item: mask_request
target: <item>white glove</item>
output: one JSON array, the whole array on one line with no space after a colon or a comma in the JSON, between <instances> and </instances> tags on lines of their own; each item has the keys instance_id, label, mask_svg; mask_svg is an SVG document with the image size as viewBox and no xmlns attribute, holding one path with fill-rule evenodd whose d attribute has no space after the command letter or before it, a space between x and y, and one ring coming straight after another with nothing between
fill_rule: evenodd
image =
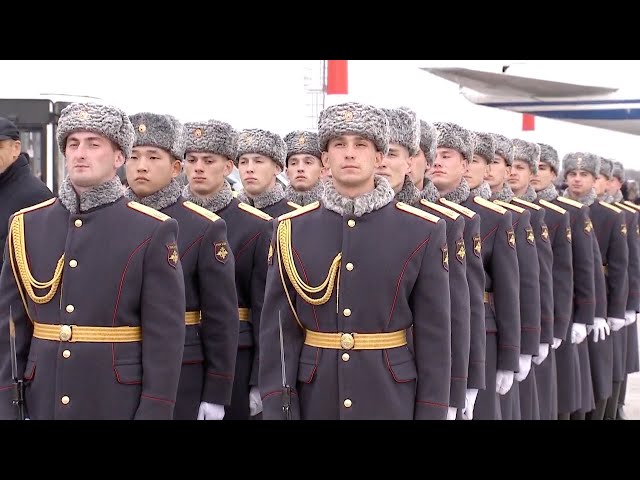
<instances>
[{"instance_id":1,"label":"white glove","mask_svg":"<svg viewBox=\"0 0 640 480\"><path fill-rule=\"evenodd\" d=\"M532 355L520 354L519 359L519 371L515 375L515 380L519 382L523 381L528 375L531 369Z\"/></svg>"},{"instance_id":2,"label":"white glove","mask_svg":"<svg viewBox=\"0 0 640 480\"><path fill-rule=\"evenodd\" d=\"M463 419L468 420L473 420L473 412L478 393L478 389L467 389L465 396L465 406L462 412Z\"/></svg>"},{"instance_id":3,"label":"white glove","mask_svg":"<svg viewBox=\"0 0 640 480\"><path fill-rule=\"evenodd\" d=\"M631 324L636 321L637 315L638 314L634 311L626 311L625 314L625 326L627 326Z\"/></svg>"},{"instance_id":4,"label":"white glove","mask_svg":"<svg viewBox=\"0 0 640 480\"><path fill-rule=\"evenodd\" d=\"M624 319L609 317L607 320L608 325L612 331L616 332L617 331L624 327L625 325L626 320Z\"/></svg>"},{"instance_id":5,"label":"white glove","mask_svg":"<svg viewBox=\"0 0 640 480\"><path fill-rule=\"evenodd\" d=\"M587 332L589 333L593 332L593 341L596 342L600 340L605 341L606 335L610 334L610 329L609 325L605 319L600 317L594 317L594 324L587 326Z\"/></svg>"},{"instance_id":6,"label":"white glove","mask_svg":"<svg viewBox=\"0 0 640 480\"><path fill-rule=\"evenodd\" d=\"M456 407L448 407L447 416L447 420L454 420L456 419L457 409Z\"/></svg>"},{"instance_id":7,"label":"white glove","mask_svg":"<svg viewBox=\"0 0 640 480\"><path fill-rule=\"evenodd\" d=\"M505 370L497 370L496 375L496 392L501 395L505 395L511 388L513 384L514 378L514 372Z\"/></svg>"},{"instance_id":8,"label":"white glove","mask_svg":"<svg viewBox=\"0 0 640 480\"><path fill-rule=\"evenodd\" d=\"M260 393L258 387L254 386L255 387L251 387L249 398L250 416L254 416L262 412L263 408Z\"/></svg>"},{"instance_id":9,"label":"white glove","mask_svg":"<svg viewBox=\"0 0 640 480\"><path fill-rule=\"evenodd\" d=\"M201 402L199 408L197 419L200 420L222 420L225 414L224 406L216 404L204 402Z\"/></svg>"},{"instance_id":10,"label":"white glove","mask_svg":"<svg viewBox=\"0 0 640 480\"><path fill-rule=\"evenodd\" d=\"M549 353L550 345L547 343L540 343L539 348L538 355L532 358L532 360L536 365L540 365L547 357Z\"/></svg>"},{"instance_id":11,"label":"white glove","mask_svg":"<svg viewBox=\"0 0 640 480\"><path fill-rule=\"evenodd\" d=\"M552 346L550 347L555 350L556 349L560 346L563 340L558 338L556 338L554 337Z\"/></svg>"},{"instance_id":12,"label":"white glove","mask_svg":"<svg viewBox=\"0 0 640 480\"><path fill-rule=\"evenodd\" d=\"M585 324L579 323L573 323L572 327L571 336L571 340L572 344L579 344L584 341L587 335L587 328Z\"/></svg>"}]
</instances>

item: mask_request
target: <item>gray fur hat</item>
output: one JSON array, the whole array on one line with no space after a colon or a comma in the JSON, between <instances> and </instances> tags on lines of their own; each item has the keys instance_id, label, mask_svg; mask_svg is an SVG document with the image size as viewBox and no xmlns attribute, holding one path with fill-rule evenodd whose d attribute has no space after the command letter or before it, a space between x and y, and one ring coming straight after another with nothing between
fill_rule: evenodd
<instances>
[{"instance_id":1,"label":"gray fur hat","mask_svg":"<svg viewBox=\"0 0 640 480\"><path fill-rule=\"evenodd\" d=\"M495 154L500 156L504 158L508 166L512 166L514 158L514 151L513 144L511 140L505 136L500 134L492 133L494 137L495 143Z\"/></svg>"},{"instance_id":2,"label":"gray fur hat","mask_svg":"<svg viewBox=\"0 0 640 480\"><path fill-rule=\"evenodd\" d=\"M411 110L407 107L401 107L396 109L392 109L382 108L389 121L390 132L389 143L394 143L405 147L409 151L409 155L413 156L417 154L419 150L420 136L420 124L418 119L416 113Z\"/></svg>"},{"instance_id":3,"label":"gray fur hat","mask_svg":"<svg viewBox=\"0 0 640 480\"><path fill-rule=\"evenodd\" d=\"M603 157L600 157L600 174L604 175L607 179L611 178L612 174L613 166L613 162L610 160Z\"/></svg>"},{"instance_id":4,"label":"gray fur hat","mask_svg":"<svg viewBox=\"0 0 640 480\"><path fill-rule=\"evenodd\" d=\"M542 143L538 143L540 150L540 162L544 162L550 166L557 175L560 167L558 152L551 146L547 144Z\"/></svg>"},{"instance_id":5,"label":"gray fur hat","mask_svg":"<svg viewBox=\"0 0 640 480\"><path fill-rule=\"evenodd\" d=\"M245 129L240 132L238 138L237 150L235 163L238 164L239 157L245 154L258 154L266 156L270 158L284 170L287 152L287 147L280 135L272 132L260 129Z\"/></svg>"},{"instance_id":6,"label":"gray fur hat","mask_svg":"<svg viewBox=\"0 0 640 480\"><path fill-rule=\"evenodd\" d=\"M449 122L435 122L434 125L438 132L437 148L448 148L459 151L465 160L471 163L475 147L474 138L469 130L455 123Z\"/></svg>"},{"instance_id":7,"label":"gray fur hat","mask_svg":"<svg viewBox=\"0 0 640 480\"><path fill-rule=\"evenodd\" d=\"M228 123L212 119L207 121L197 121L185 123L185 153L208 153L221 155L235 162L237 157L237 152L238 132Z\"/></svg>"},{"instance_id":8,"label":"gray fur hat","mask_svg":"<svg viewBox=\"0 0 640 480\"><path fill-rule=\"evenodd\" d=\"M68 135L74 132L87 131L102 135L109 139L121 149L126 159L130 157L135 136L134 128L128 116L120 109L114 106L91 103L73 103L64 108L61 112L57 127L57 140L60 151L64 154Z\"/></svg>"},{"instance_id":9,"label":"gray fur hat","mask_svg":"<svg viewBox=\"0 0 640 480\"><path fill-rule=\"evenodd\" d=\"M474 154L480 156L486 160L489 165L493 161L495 152L495 140L493 135L489 133L481 132L475 132L475 130L472 134L474 138Z\"/></svg>"},{"instance_id":10,"label":"gray fur hat","mask_svg":"<svg viewBox=\"0 0 640 480\"><path fill-rule=\"evenodd\" d=\"M437 146L438 132L434 125L430 124L424 120L420 120L420 148L425 155L428 165L432 165L436 156Z\"/></svg>"},{"instance_id":11,"label":"gray fur hat","mask_svg":"<svg viewBox=\"0 0 640 480\"><path fill-rule=\"evenodd\" d=\"M383 155L387 155L390 133L389 121L384 111L371 105L354 102L347 102L325 108L320 114L318 122L319 146L321 151L326 151L328 142L337 136L349 134L359 135L372 141Z\"/></svg>"},{"instance_id":12,"label":"gray fur hat","mask_svg":"<svg viewBox=\"0 0 640 480\"><path fill-rule=\"evenodd\" d=\"M612 177L613 176L617 178L622 182L625 182L626 178L625 177L624 167L621 162L615 161L613 163L612 173Z\"/></svg>"},{"instance_id":13,"label":"gray fur hat","mask_svg":"<svg viewBox=\"0 0 640 480\"><path fill-rule=\"evenodd\" d=\"M168 152L175 158L179 160L183 160L185 151L185 134L183 124L171 115L142 112L129 116L134 128L135 136L133 147L140 146L151 146L163 149Z\"/></svg>"},{"instance_id":14,"label":"gray fur hat","mask_svg":"<svg viewBox=\"0 0 640 480\"><path fill-rule=\"evenodd\" d=\"M536 143L526 141L521 139L515 138L512 142L514 154L514 160L520 160L526 162L529 166L533 175L537 174L541 151L540 146Z\"/></svg>"},{"instance_id":15,"label":"gray fur hat","mask_svg":"<svg viewBox=\"0 0 640 480\"><path fill-rule=\"evenodd\" d=\"M600 167L601 161L599 156L585 152L572 152L565 155L563 159L563 175L565 179L569 172L575 170L584 170L590 172L596 177L597 177L600 171Z\"/></svg>"},{"instance_id":16,"label":"gray fur hat","mask_svg":"<svg viewBox=\"0 0 640 480\"><path fill-rule=\"evenodd\" d=\"M293 155L300 154L304 154L311 155L321 160L321 152L318 143L318 134L310 131L303 131L294 131L289 133L283 138L287 148L286 161Z\"/></svg>"}]
</instances>

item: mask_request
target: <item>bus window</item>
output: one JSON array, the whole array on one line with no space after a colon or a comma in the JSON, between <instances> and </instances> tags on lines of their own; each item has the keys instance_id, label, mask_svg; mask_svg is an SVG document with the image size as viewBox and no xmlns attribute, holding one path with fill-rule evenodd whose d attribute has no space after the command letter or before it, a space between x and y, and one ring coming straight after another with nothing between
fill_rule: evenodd
<instances>
[{"instance_id":1,"label":"bus window","mask_svg":"<svg viewBox=\"0 0 640 480\"><path fill-rule=\"evenodd\" d=\"M38 129L25 129L23 126L20 130L21 151L28 155L30 167L33 174L44 182L46 183L46 179L43 175L43 139L42 130Z\"/></svg>"}]
</instances>

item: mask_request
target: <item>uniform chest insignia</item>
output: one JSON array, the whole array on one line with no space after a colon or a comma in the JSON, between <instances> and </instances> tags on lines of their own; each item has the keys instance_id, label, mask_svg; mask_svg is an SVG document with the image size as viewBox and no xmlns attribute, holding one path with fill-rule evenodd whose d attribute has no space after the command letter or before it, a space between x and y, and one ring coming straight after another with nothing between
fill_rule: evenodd
<instances>
[{"instance_id":1,"label":"uniform chest insignia","mask_svg":"<svg viewBox=\"0 0 640 480\"><path fill-rule=\"evenodd\" d=\"M449 271L449 256L448 247L449 246L445 245L441 248L442 252L442 262L443 266L446 271Z\"/></svg>"},{"instance_id":2,"label":"uniform chest insignia","mask_svg":"<svg viewBox=\"0 0 640 480\"><path fill-rule=\"evenodd\" d=\"M473 236L473 250L475 255L479 258L481 257L481 238L479 234L477 234Z\"/></svg>"},{"instance_id":3,"label":"uniform chest insignia","mask_svg":"<svg viewBox=\"0 0 640 480\"><path fill-rule=\"evenodd\" d=\"M627 236L627 226L624 222L621 226L621 232L623 236Z\"/></svg>"},{"instance_id":4,"label":"uniform chest insignia","mask_svg":"<svg viewBox=\"0 0 640 480\"><path fill-rule=\"evenodd\" d=\"M456 241L456 256L457 260L461 263L463 263L466 253L465 247L463 238Z\"/></svg>"},{"instance_id":5,"label":"uniform chest insignia","mask_svg":"<svg viewBox=\"0 0 640 480\"><path fill-rule=\"evenodd\" d=\"M516 244L516 240L514 231L512 230L514 229L511 229L507 230L508 243L511 248L515 248Z\"/></svg>"},{"instance_id":6,"label":"uniform chest insignia","mask_svg":"<svg viewBox=\"0 0 640 480\"><path fill-rule=\"evenodd\" d=\"M214 245L215 258L221 263L225 264L227 260L230 253L230 250L226 241L221 242L216 242Z\"/></svg>"},{"instance_id":7,"label":"uniform chest insignia","mask_svg":"<svg viewBox=\"0 0 640 480\"><path fill-rule=\"evenodd\" d=\"M588 234L590 234L593 229L593 227L591 219L586 219L588 220L585 220L584 232Z\"/></svg>"},{"instance_id":8,"label":"uniform chest insignia","mask_svg":"<svg viewBox=\"0 0 640 480\"><path fill-rule=\"evenodd\" d=\"M566 229L566 237L569 243L573 242L572 241L572 236L571 229L572 228L568 227Z\"/></svg>"},{"instance_id":9,"label":"uniform chest insignia","mask_svg":"<svg viewBox=\"0 0 640 480\"><path fill-rule=\"evenodd\" d=\"M531 244L531 245L535 245L535 239L533 230L531 227L527 227L526 230L527 238L527 242Z\"/></svg>"},{"instance_id":10,"label":"uniform chest insignia","mask_svg":"<svg viewBox=\"0 0 640 480\"><path fill-rule=\"evenodd\" d=\"M543 225L542 228L541 236L544 241L548 241L549 237L549 233L547 225Z\"/></svg>"},{"instance_id":11,"label":"uniform chest insignia","mask_svg":"<svg viewBox=\"0 0 640 480\"><path fill-rule=\"evenodd\" d=\"M177 264L179 259L177 244L175 242L165 246L166 247L168 252L167 255L167 260L169 264L170 265L174 268L177 268Z\"/></svg>"}]
</instances>

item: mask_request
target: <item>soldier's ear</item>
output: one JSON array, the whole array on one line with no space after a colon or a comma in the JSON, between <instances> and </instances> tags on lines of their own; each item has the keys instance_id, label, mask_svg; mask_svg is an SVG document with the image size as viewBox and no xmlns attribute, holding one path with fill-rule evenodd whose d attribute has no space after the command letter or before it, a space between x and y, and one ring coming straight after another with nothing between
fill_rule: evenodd
<instances>
[{"instance_id":1,"label":"soldier's ear","mask_svg":"<svg viewBox=\"0 0 640 480\"><path fill-rule=\"evenodd\" d=\"M116 150L115 164L115 168L117 169L124 165L126 159L122 151L123 150L117 149L119 150Z\"/></svg>"},{"instance_id":2,"label":"soldier's ear","mask_svg":"<svg viewBox=\"0 0 640 480\"><path fill-rule=\"evenodd\" d=\"M322 152L321 153L321 161L324 168L328 168L329 165L328 164L329 157L328 152L324 151Z\"/></svg>"},{"instance_id":3,"label":"soldier's ear","mask_svg":"<svg viewBox=\"0 0 640 480\"><path fill-rule=\"evenodd\" d=\"M376 168L381 166L384 156L382 152L378 151L376 151L375 156L375 166Z\"/></svg>"}]
</instances>

